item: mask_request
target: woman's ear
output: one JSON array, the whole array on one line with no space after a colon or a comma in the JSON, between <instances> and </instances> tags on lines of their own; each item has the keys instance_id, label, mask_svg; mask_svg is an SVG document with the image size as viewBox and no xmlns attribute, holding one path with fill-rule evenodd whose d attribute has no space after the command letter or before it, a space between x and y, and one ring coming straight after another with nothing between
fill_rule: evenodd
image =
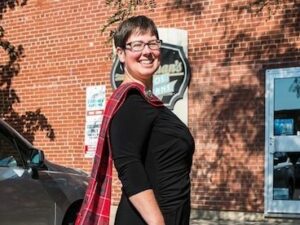
<instances>
[{"instance_id":1,"label":"woman's ear","mask_svg":"<svg viewBox=\"0 0 300 225\"><path fill-rule=\"evenodd\" d=\"M123 49L119 47L117 47L116 52L121 63L124 63L125 61L125 53L124 49Z\"/></svg>"}]
</instances>

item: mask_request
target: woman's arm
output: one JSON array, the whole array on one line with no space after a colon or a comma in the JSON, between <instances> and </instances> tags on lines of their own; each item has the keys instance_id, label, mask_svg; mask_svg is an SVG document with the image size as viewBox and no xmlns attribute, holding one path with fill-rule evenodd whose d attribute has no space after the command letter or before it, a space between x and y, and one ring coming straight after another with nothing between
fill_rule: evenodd
<instances>
[{"instance_id":1,"label":"woman's arm","mask_svg":"<svg viewBox=\"0 0 300 225\"><path fill-rule=\"evenodd\" d=\"M139 212L145 221L148 225L165 225L163 217L157 202L156 200L152 189L147 189L149 190L146 190L131 196L129 199L135 207Z\"/></svg>"}]
</instances>

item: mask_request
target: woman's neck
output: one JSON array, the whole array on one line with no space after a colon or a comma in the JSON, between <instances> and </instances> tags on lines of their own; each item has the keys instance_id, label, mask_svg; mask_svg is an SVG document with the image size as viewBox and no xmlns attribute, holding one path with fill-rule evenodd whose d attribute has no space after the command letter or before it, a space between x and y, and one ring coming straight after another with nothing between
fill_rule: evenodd
<instances>
[{"instance_id":1,"label":"woman's neck","mask_svg":"<svg viewBox=\"0 0 300 225\"><path fill-rule=\"evenodd\" d=\"M127 83L134 82L138 83L144 86L146 91L151 90L152 90L152 79L146 80L139 80L130 75L129 73L125 71L125 77L123 81L123 83Z\"/></svg>"}]
</instances>

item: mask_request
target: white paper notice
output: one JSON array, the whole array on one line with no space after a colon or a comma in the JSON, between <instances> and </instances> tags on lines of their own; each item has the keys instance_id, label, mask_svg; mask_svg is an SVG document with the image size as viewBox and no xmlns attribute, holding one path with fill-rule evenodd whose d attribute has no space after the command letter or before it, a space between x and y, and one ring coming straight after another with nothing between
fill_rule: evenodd
<instances>
[{"instance_id":1,"label":"white paper notice","mask_svg":"<svg viewBox=\"0 0 300 225\"><path fill-rule=\"evenodd\" d=\"M102 85L98 86L90 86L86 88L86 114L85 137L85 158L93 158L95 154L96 147L101 126L103 117L103 112L105 107L106 101L106 90L105 85Z\"/></svg>"}]
</instances>

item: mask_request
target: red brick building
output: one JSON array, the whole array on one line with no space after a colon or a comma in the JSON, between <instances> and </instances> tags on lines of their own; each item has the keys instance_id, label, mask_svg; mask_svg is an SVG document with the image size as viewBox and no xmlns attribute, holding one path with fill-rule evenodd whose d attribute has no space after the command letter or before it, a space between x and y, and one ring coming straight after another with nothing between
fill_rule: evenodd
<instances>
[{"instance_id":1,"label":"red brick building","mask_svg":"<svg viewBox=\"0 0 300 225\"><path fill-rule=\"evenodd\" d=\"M270 214L297 213L292 210L287 212L283 209L299 207L300 202L297 196L291 201L274 198L274 191L267 191L272 188L275 163L272 157L274 150L270 149L269 131L273 131L272 122L276 116L269 106L272 95L267 95L270 91L266 85L268 70L278 68L299 67L300 52L299 27L300 22L299 3L287 0L277 5L271 5L271 11L267 6L256 12L259 6L255 6L250 10L248 1L226 1L212 0L184 1L162 0L157 2L154 12L142 7L133 13L147 15L153 19L159 28L175 28L186 30L188 34L188 58L191 69L191 77L188 93L188 123L196 142L196 148L192 171L192 205L195 210L249 212ZM16 70L8 77L3 75L2 82L0 87L3 94L1 115L13 124L22 122L22 127L17 127L37 146L43 150L49 160L68 166L90 170L92 162L91 158L84 158L84 143L86 86L106 85L107 97L111 94L110 72L113 62L111 58L112 46L107 40L110 31L101 33L101 27L116 10L105 5L104 1L78 0L28 0L25 5L12 8L2 6L2 17L0 22L6 32L2 40L7 40L13 46L23 46L21 57L10 65L7 48L1 54L1 65L8 65ZM116 204L120 194L117 180L115 180L114 201ZM298 97L299 102L294 104L295 110L300 108L300 101ZM293 193L297 194L297 186L295 181ZM277 203L285 207L277 211ZM295 97L299 87L296 81ZM283 195L287 189L281 188ZM293 120L294 126L298 124ZM295 136L297 143L299 137Z\"/></svg>"}]
</instances>

